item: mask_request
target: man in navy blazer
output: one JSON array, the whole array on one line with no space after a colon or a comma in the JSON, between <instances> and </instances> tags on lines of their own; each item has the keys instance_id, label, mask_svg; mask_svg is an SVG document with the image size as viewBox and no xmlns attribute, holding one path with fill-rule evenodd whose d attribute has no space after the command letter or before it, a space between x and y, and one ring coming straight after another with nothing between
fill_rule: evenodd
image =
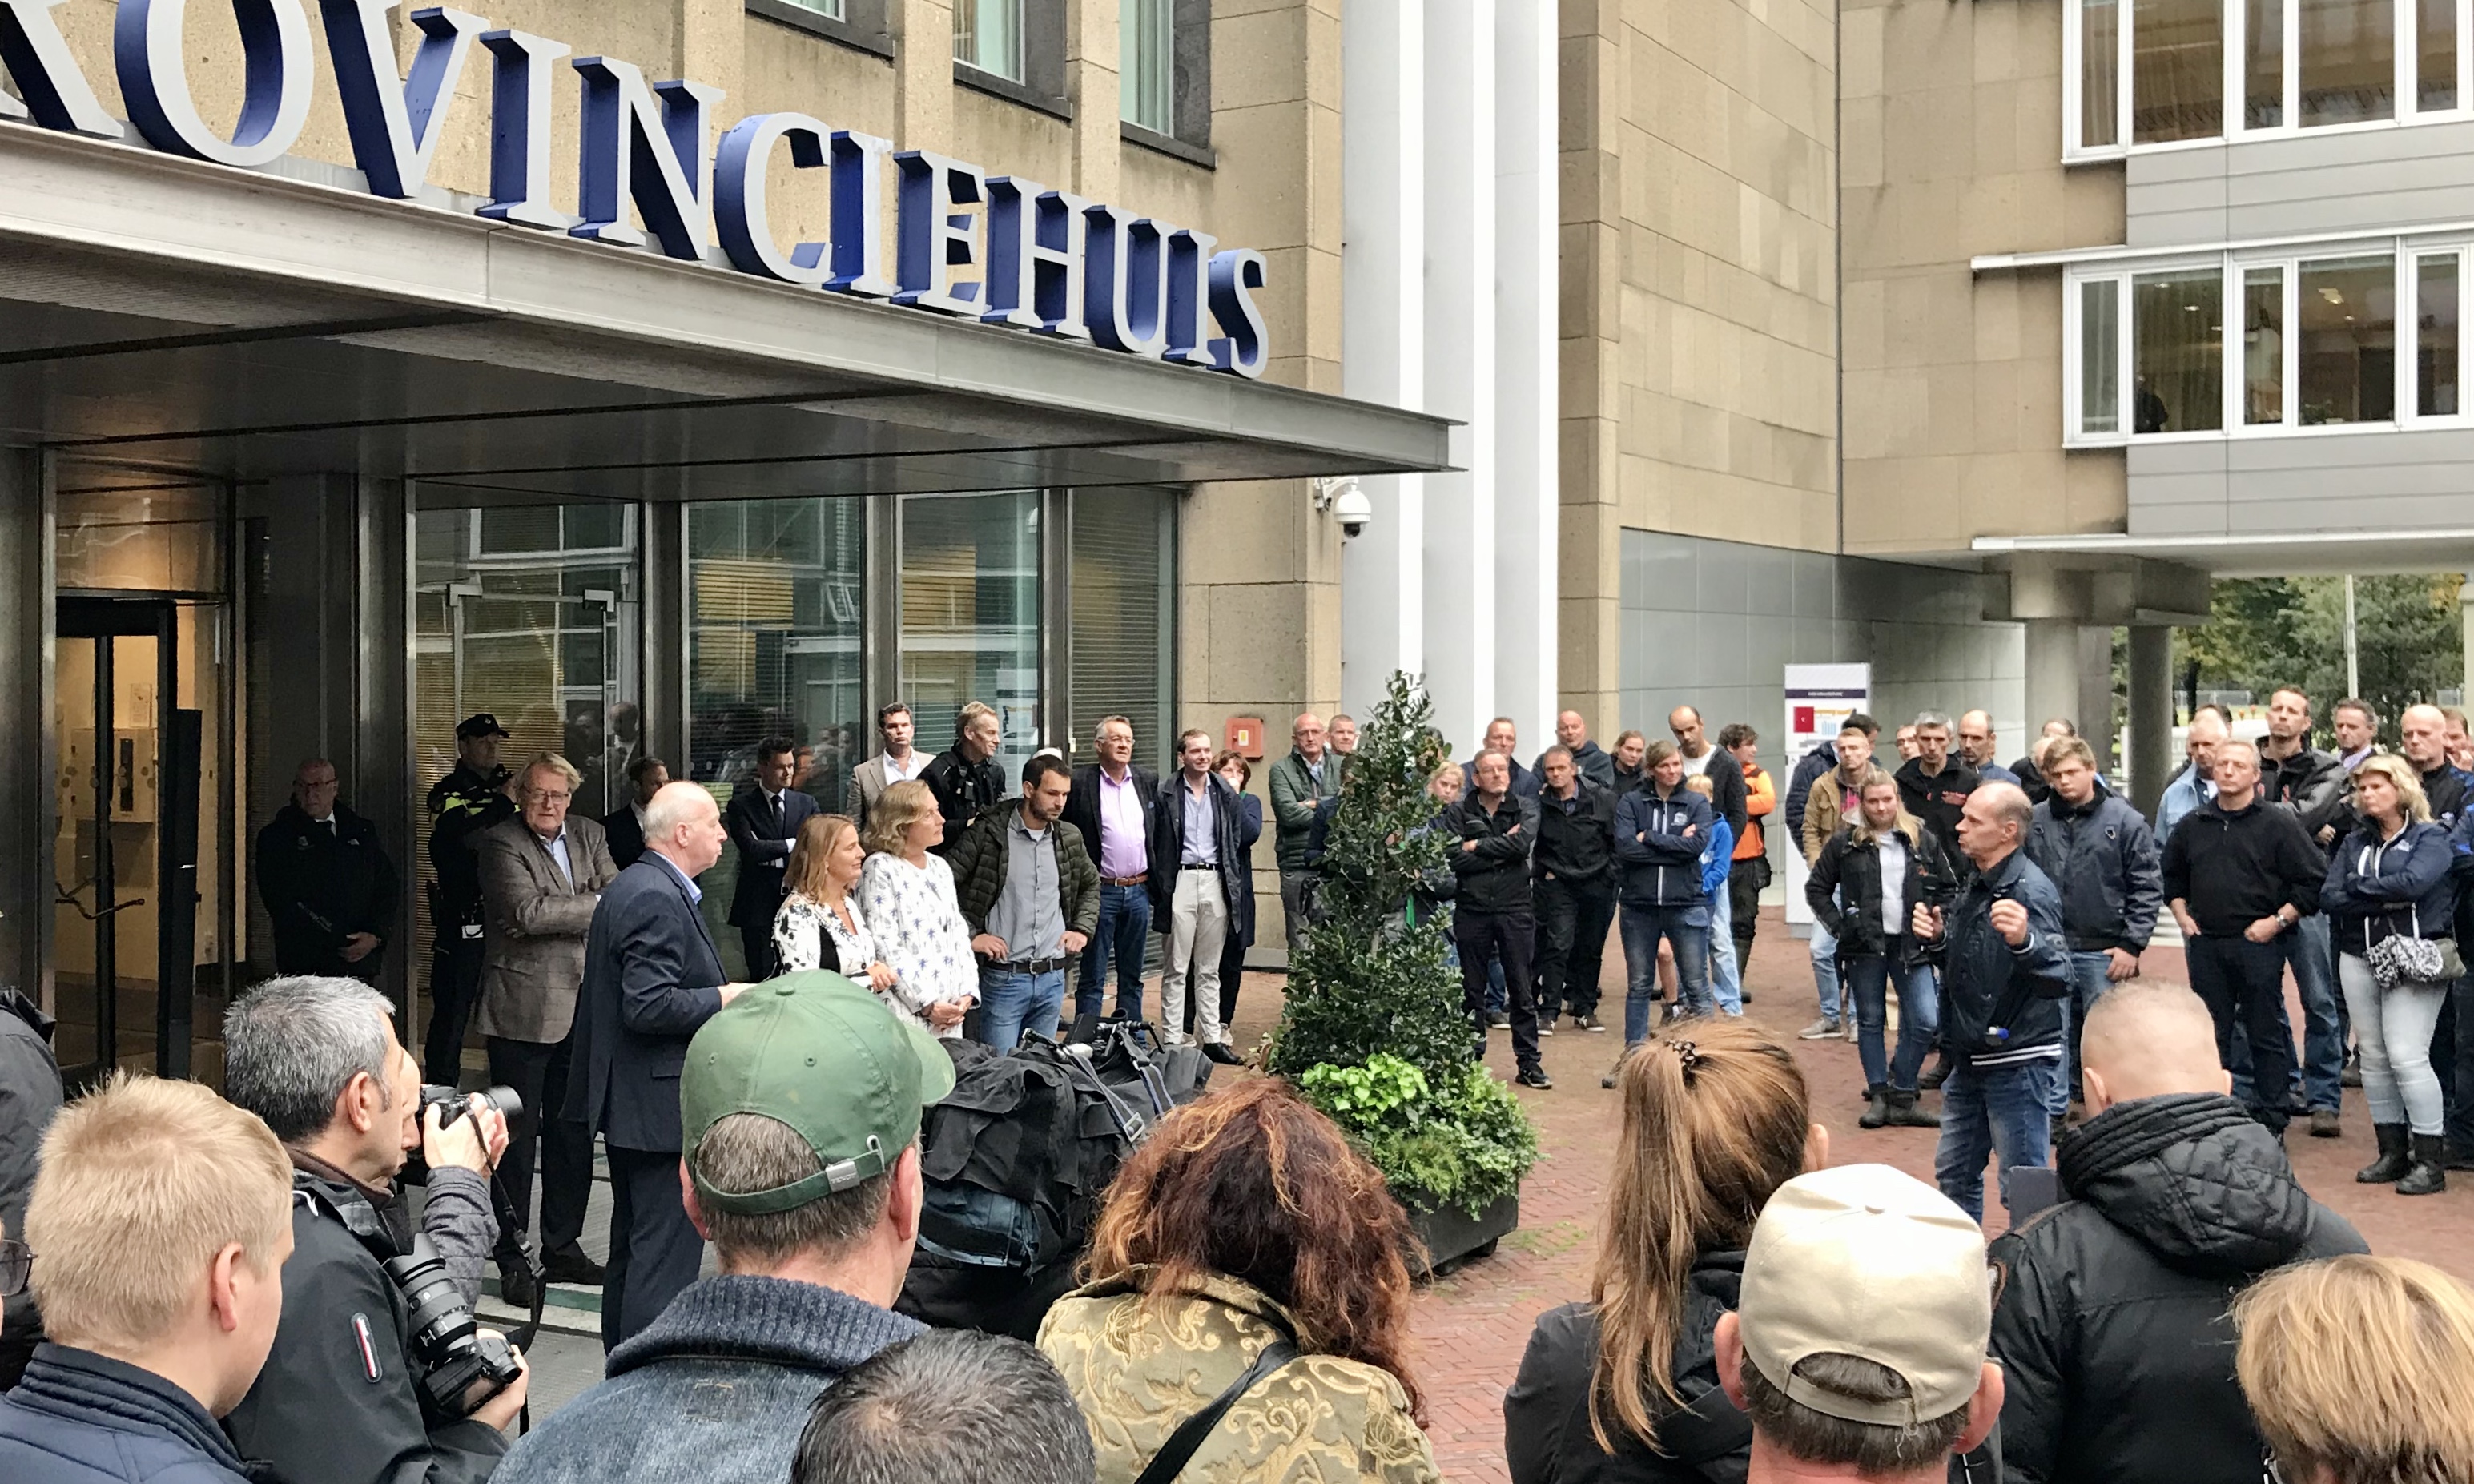
<instances>
[{"instance_id":1,"label":"man in navy blazer","mask_svg":"<svg viewBox=\"0 0 2474 1484\"><path fill-rule=\"evenodd\" d=\"M612 1179L613 1213L601 1320L605 1351L647 1326L674 1296L697 1280L703 1241L685 1212L678 1178L681 1139L679 1080L689 1041L705 1021L737 995L696 907L701 894L693 879L716 864L726 836L711 793L699 785L680 781L661 788L645 810L646 853L605 888L590 927L577 1006L568 1114L604 1135Z\"/></svg>"},{"instance_id":2,"label":"man in navy blazer","mask_svg":"<svg viewBox=\"0 0 2474 1484\"><path fill-rule=\"evenodd\" d=\"M812 796L791 788L796 768L796 743L788 737L772 737L758 743L755 779L741 786L731 798L724 819L729 838L739 852L739 872L728 921L740 930L749 981L760 982L774 977L773 924L787 893L787 864L801 824L820 811Z\"/></svg>"}]
</instances>

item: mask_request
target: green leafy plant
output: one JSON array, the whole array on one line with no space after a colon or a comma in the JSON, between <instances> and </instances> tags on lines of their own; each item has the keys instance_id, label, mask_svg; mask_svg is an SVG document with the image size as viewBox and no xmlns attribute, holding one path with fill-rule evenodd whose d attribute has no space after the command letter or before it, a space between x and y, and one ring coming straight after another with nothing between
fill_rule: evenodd
<instances>
[{"instance_id":1,"label":"green leafy plant","mask_svg":"<svg viewBox=\"0 0 2474 1484\"><path fill-rule=\"evenodd\" d=\"M1516 1189L1539 1156L1535 1131L1512 1091L1476 1061L1458 972L1449 965L1443 929L1418 888L1448 871L1448 838L1428 828L1436 812L1425 780L1448 756L1423 691L1396 672L1346 766L1322 864L1322 915L1293 950L1286 1005L1268 1058L1270 1070L1288 1077L1361 1146L1404 1204L1433 1209L1455 1205L1474 1214Z\"/></svg>"}]
</instances>

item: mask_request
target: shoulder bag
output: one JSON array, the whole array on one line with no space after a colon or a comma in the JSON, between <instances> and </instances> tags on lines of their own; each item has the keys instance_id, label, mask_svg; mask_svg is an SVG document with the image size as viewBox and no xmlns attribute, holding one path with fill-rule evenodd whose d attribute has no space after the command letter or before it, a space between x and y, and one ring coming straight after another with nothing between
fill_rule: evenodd
<instances>
[{"instance_id":1,"label":"shoulder bag","mask_svg":"<svg viewBox=\"0 0 2474 1484\"><path fill-rule=\"evenodd\" d=\"M1300 1352L1293 1341L1283 1334L1265 1348L1250 1366L1215 1399L1176 1428L1138 1476L1134 1484L1171 1484L1238 1399L1256 1385L1299 1357Z\"/></svg>"}]
</instances>

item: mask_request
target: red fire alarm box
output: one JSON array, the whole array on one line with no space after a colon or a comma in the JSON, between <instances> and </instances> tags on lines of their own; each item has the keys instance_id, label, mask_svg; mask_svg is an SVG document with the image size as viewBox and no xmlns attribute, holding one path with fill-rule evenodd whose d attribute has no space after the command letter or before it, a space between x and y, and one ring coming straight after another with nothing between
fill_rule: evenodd
<instances>
[{"instance_id":1,"label":"red fire alarm box","mask_svg":"<svg viewBox=\"0 0 2474 1484\"><path fill-rule=\"evenodd\" d=\"M1225 722L1225 746L1249 761L1258 761L1265 756L1266 722L1260 717L1231 717Z\"/></svg>"}]
</instances>

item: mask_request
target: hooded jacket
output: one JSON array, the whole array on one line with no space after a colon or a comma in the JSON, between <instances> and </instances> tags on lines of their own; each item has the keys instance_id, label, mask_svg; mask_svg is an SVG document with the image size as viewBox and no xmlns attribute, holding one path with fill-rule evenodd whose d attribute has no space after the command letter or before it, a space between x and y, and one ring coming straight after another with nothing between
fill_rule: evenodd
<instances>
[{"instance_id":1,"label":"hooded jacket","mask_svg":"<svg viewBox=\"0 0 2474 1484\"><path fill-rule=\"evenodd\" d=\"M1992 1244L1999 1287L1992 1330L1993 1351L2006 1373L2001 1447L2008 1477L2036 1484L2254 1484L2262 1475L2262 1443L2235 1378L2230 1300L2258 1277L2292 1262L2368 1251L2356 1229L2302 1191L2275 1137L2227 1096L2184 1093L2118 1104L2064 1136L2057 1151L2064 1200Z\"/></svg>"},{"instance_id":2,"label":"hooded jacket","mask_svg":"<svg viewBox=\"0 0 2474 1484\"><path fill-rule=\"evenodd\" d=\"M1893 825L1906 842L1902 892L1905 905L1897 933L1884 932L1882 857L1880 843L1860 819L1838 830L1825 845L1807 882L1807 898L1819 923L1837 942L1839 959L1895 955L1902 963L1913 963L1920 956L1909 924L1914 905L1945 903L1956 894L1956 877L1935 840L1916 817L1902 811Z\"/></svg>"},{"instance_id":3,"label":"hooded jacket","mask_svg":"<svg viewBox=\"0 0 2474 1484\"><path fill-rule=\"evenodd\" d=\"M1590 1424L1589 1397L1601 1343L1595 1306L1582 1302L1548 1310L1537 1320L1516 1378L1503 1399L1505 1449L1514 1484L1741 1484L1747 1472L1752 1432L1749 1420L1724 1397L1715 1369L1713 1332L1719 1318L1738 1306L1744 1253L1738 1251L1701 1253L1688 1275L1670 1375L1685 1405L1658 1416L1659 1398L1651 1393L1660 1451L1655 1451L1615 1423L1611 1406L1606 1411L1614 1451L1601 1450Z\"/></svg>"},{"instance_id":4,"label":"hooded jacket","mask_svg":"<svg viewBox=\"0 0 2474 1484\"><path fill-rule=\"evenodd\" d=\"M2329 864L2319 899L2321 909L2331 915L2332 939L2341 953L2365 957L2371 945L2397 934L2429 939L2453 936L2456 889L2451 871L2453 853L2448 836L2437 824L2411 821L2395 839L2382 842L2375 826L2366 822L2342 839Z\"/></svg>"},{"instance_id":5,"label":"hooded jacket","mask_svg":"<svg viewBox=\"0 0 2474 1484\"><path fill-rule=\"evenodd\" d=\"M2144 950L2153 931L2162 901L2160 854L2147 821L2098 781L2089 805L2074 807L2055 791L2035 808L2025 844L2026 853L2062 892L2064 925L2072 951L2092 953L2119 947L2135 955Z\"/></svg>"},{"instance_id":6,"label":"hooded jacket","mask_svg":"<svg viewBox=\"0 0 2474 1484\"><path fill-rule=\"evenodd\" d=\"M1621 798L1614 816L1614 843L1621 903L1637 907L1703 905L1700 863L1715 815L1709 800L1681 786L1661 799L1653 783Z\"/></svg>"}]
</instances>

